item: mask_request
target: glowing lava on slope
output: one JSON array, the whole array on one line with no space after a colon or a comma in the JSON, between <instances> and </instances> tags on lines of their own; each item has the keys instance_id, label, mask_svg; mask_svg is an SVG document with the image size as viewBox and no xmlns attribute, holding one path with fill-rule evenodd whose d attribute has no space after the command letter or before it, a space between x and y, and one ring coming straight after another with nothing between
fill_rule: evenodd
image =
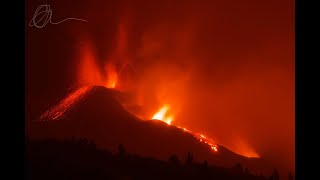
<instances>
[{"instance_id":1,"label":"glowing lava on slope","mask_svg":"<svg viewBox=\"0 0 320 180\"><path fill-rule=\"evenodd\" d=\"M85 86L87 87L82 87L71 93L64 99L61 101L55 106L54 106L45 112L40 118L40 120L57 120L61 118L69 109L82 100L92 87L90 86Z\"/></svg>"},{"instance_id":2,"label":"glowing lava on slope","mask_svg":"<svg viewBox=\"0 0 320 180\"><path fill-rule=\"evenodd\" d=\"M201 142L206 144L210 146L211 149L215 152L217 152L218 151L217 146L213 140L202 134L196 133L193 132L185 128L176 126L177 128L181 129L185 132L186 132L190 134L194 137L196 138ZM167 115L169 110L170 110L170 106L166 104L167 105L162 106L158 112L153 115L152 120L160 120L168 124L169 125L171 125L171 123L173 120L173 115Z\"/></svg>"}]
</instances>

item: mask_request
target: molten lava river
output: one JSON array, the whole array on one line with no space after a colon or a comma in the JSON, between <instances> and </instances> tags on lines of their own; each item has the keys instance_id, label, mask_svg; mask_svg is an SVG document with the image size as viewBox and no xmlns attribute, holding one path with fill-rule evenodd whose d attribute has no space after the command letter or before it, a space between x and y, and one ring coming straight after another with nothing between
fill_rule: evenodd
<instances>
[{"instance_id":1,"label":"molten lava river","mask_svg":"<svg viewBox=\"0 0 320 180\"><path fill-rule=\"evenodd\" d=\"M154 120L160 120L168 124L169 125L171 125L171 123L173 120L173 115L168 115L168 111L170 108L170 106L166 104L167 105L162 106L159 111L155 113L151 119ZM212 150L216 152L218 151L217 146L214 142L213 140L202 134L196 133L193 132L185 128L176 126L176 127L181 129L186 132L190 134L199 140L200 142L205 143L210 146Z\"/></svg>"}]
</instances>

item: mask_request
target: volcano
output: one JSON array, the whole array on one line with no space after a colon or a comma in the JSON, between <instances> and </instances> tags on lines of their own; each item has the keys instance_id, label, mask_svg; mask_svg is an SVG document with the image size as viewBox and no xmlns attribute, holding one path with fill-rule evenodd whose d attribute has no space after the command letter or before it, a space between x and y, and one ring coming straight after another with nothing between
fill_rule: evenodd
<instances>
[{"instance_id":1,"label":"volcano","mask_svg":"<svg viewBox=\"0 0 320 180\"><path fill-rule=\"evenodd\" d=\"M26 123L26 132L30 139L46 139L50 138L59 139L69 139L73 137L80 138L86 138L94 141L99 148L115 151L119 144L123 144L129 152L149 157L155 157L159 159L166 160L174 153L183 161L188 152L193 153L195 161L201 162L207 160L210 164L218 166L229 167L239 163L247 167L254 172L264 172L269 173L272 169L260 158L248 158L235 153L223 146L217 145L218 151L213 151L209 145L200 141L189 132L161 121L153 120L143 120L128 112L119 101L126 102L126 95L114 89L111 89L100 86L90 86L80 88L72 93L64 99L57 105L50 109L39 119L35 121Z\"/></svg>"}]
</instances>

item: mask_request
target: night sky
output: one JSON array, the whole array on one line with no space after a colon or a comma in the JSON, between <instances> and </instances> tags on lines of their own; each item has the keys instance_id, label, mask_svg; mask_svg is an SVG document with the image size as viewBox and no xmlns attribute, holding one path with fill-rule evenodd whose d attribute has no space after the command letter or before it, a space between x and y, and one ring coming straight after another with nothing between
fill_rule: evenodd
<instances>
[{"instance_id":1,"label":"night sky","mask_svg":"<svg viewBox=\"0 0 320 180\"><path fill-rule=\"evenodd\" d=\"M164 96L177 108L174 123L208 135L222 145L242 154L254 152L283 168L294 169L294 163L294 0L288 0L188 0L174 1L170 0L156 1L147 0L123 1L87 1L83 0L61 1L28 1L26 3L26 61L26 105L27 121L35 118L65 95L69 90L78 86L78 69L83 45L89 43L94 49L98 66L109 60L111 55L125 54L134 66L135 72L131 75L135 85L139 90L139 103L152 106L158 105ZM55 22L71 17L84 19L89 22L71 20L58 24L47 24L44 28L28 27L34 12L40 4L49 4L53 12L51 21ZM119 23L123 29L121 38L117 35Z\"/></svg>"}]
</instances>

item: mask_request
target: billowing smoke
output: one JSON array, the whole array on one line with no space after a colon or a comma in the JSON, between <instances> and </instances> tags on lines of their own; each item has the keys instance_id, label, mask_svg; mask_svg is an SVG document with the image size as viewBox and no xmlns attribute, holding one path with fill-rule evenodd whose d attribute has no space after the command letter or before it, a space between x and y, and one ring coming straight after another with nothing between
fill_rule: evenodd
<instances>
[{"instance_id":1,"label":"billowing smoke","mask_svg":"<svg viewBox=\"0 0 320 180\"><path fill-rule=\"evenodd\" d=\"M206 134L220 144L224 145L234 151L247 156L262 156L279 166L293 170L294 166L294 0L284 0L258 1L251 0L233 1L214 1L210 0L196 1L156 1L139 0L135 1L112 1L101 4L92 4L81 11L88 21L87 25L76 24L67 28L69 33L76 34L76 39L86 44L88 38L94 50L96 66L101 68L104 73L105 64L113 63L118 73L125 64L130 64L131 68L127 68L119 79L117 86L128 83L122 88L136 95L136 103L144 107L145 111L142 116L150 119L159 108L166 104L170 104L174 119L172 123ZM75 43L74 64L65 66L66 69L79 63L79 54L83 53L79 47L81 43ZM80 78L74 72L75 78L75 84ZM69 71L65 71L66 76L71 76ZM92 69L94 64L89 64Z\"/></svg>"}]
</instances>

